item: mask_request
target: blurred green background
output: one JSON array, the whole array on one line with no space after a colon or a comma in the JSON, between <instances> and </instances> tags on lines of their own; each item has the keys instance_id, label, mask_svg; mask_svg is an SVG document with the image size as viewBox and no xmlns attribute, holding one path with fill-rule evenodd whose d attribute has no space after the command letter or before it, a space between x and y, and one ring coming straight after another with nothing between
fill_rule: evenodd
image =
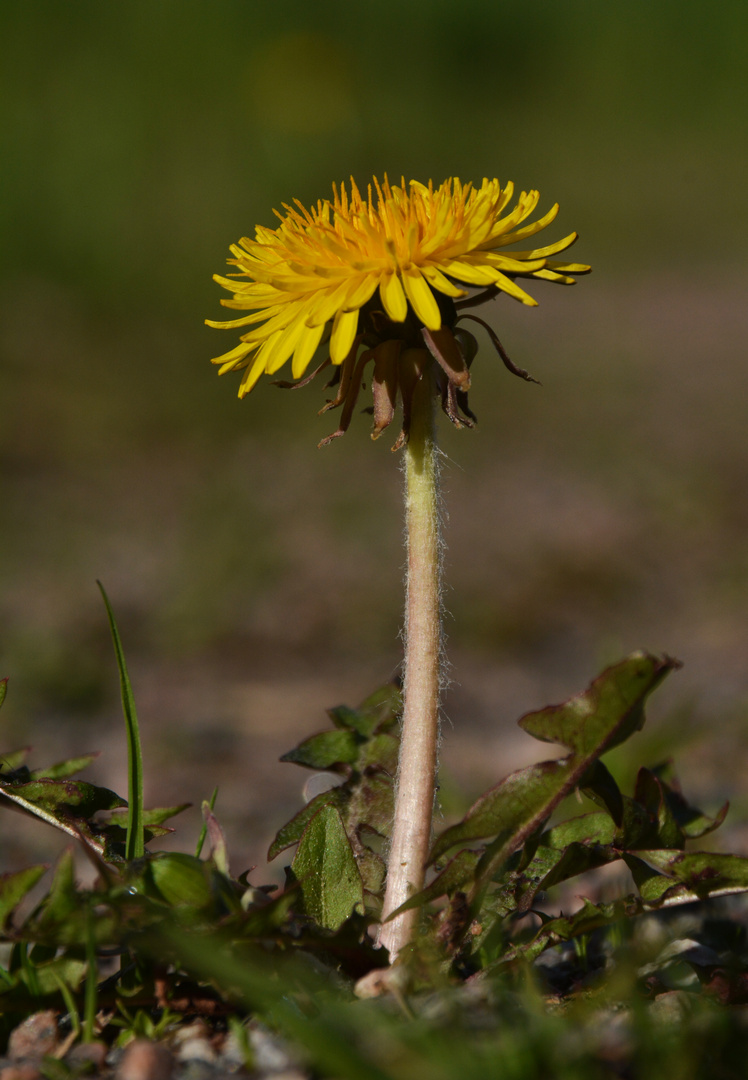
<instances>
[{"instance_id":1,"label":"blurred green background","mask_svg":"<svg viewBox=\"0 0 748 1080\"><path fill-rule=\"evenodd\" d=\"M275 757L324 722L324 707L357 700L398 670L402 564L399 477L387 436L372 445L365 416L325 452L314 448L335 422L318 416L320 386L288 395L264 382L241 404L235 375L219 380L208 359L233 346L236 333L205 329L203 318L221 318L217 285L229 246L286 201L324 198L341 178L493 178L541 189L541 208L562 204L549 241L578 229L574 258L593 263L594 273L571 290L538 282L535 311L503 298L484 310L513 358L543 381L542 389L510 378L486 344L474 368L475 432L444 430L450 686L446 696L445 761L456 786L469 796L538 752L512 724L522 712L581 689L598 667L639 645L685 660L632 753L652 758L675 752L694 793L713 803L728 793L742 804L748 732L748 464L745 349L748 6L741 0L598 0L513 4L500 0L380 0L370 3L227 0L26 0L0 8L1 96L0 303L0 674L11 676L2 741L36 743L36 763L103 745L98 778L122 790L125 764L113 661L95 578L104 580L121 625L142 718L149 802L199 801L218 783L231 846L257 859L303 782ZM29 838L14 831L0 839L0 862L24 861Z\"/></svg>"}]
</instances>

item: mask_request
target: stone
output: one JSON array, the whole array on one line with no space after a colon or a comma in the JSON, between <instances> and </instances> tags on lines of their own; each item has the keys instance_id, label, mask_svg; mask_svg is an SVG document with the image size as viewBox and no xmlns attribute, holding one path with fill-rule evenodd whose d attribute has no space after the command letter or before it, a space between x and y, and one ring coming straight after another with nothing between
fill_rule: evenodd
<instances>
[{"instance_id":1,"label":"stone","mask_svg":"<svg viewBox=\"0 0 748 1080\"><path fill-rule=\"evenodd\" d=\"M127 1045L115 1072L116 1080L170 1080L174 1070L175 1061L172 1055L165 1046L142 1039L136 1039Z\"/></svg>"},{"instance_id":2,"label":"stone","mask_svg":"<svg viewBox=\"0 0 748 1080\"><path fill-rule=\"evenodd\" d=\"M52 1009L30 1015L10 1034L7 1055L13 1061L39 1061L46 1055L53 1053L58 1043L57 1014Z\"/></svg>"}]
</instances>

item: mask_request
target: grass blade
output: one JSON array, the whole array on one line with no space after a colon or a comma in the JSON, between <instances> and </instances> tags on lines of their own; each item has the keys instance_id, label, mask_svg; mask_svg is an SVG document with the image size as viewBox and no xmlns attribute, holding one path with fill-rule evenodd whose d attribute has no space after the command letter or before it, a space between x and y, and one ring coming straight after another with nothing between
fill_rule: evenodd
<instances>
[{"instance_id":1,"label":"grass blade","mask_svg":"<svg viewBox=\"0 0 748 1080\"><path fill-rule=\"evenodd\" d=\"M87 965L84 998L84 1016L82 1030L82 1041L87 1044L94 1041L96 1030L98 975L98 969L94 931L94 914L89 904L86 940L86 957Z\"/></svg>"},{"instance_id":2,"label":"grass blade","mask_svg":"<svg viewBox=\"0 0 748 1080\"><path fill-rule=\"evenodd\" d=\"M143 858L145 851L143 813L143 770L141 744L136 709L120 637L111 607L107 595L101 582L97 581L107 612L120 679L122 703L127 735L128 759L128 810L125 853L128 860Z\"/></svg>"}]
</instances>

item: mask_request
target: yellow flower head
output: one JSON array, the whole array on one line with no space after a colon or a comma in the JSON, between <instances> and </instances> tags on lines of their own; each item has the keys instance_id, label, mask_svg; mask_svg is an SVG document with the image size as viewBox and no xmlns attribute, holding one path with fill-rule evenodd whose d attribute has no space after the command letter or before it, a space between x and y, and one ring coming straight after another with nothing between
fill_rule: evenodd
<instances>
[{"instance_id":1,"label":"yellow flower head","mask_svg":"<svg viewBox=\"0 0 748 1080\"><path fill-rule=\"evenodd\" d=\"M503 291L528 306L537 302L517 284L516 277L531 277L569 284L589 266L553 261L551 257L571 246L578 236L575 232L551 245L530 250L503 252L504 248L533 236L555 219L559 205L531 224L522 224L537 209L538 191L522 192L511 210L514 184L485 179L479 189L451 178L437 187L412 181L396 186L385 180L363 198L352 179L350 198L344 184L314 208L284 206L277 229L257 226L254 239L244 238L231 247L235 272L214 279L234 295L222 305L251 313L227 322L206 321L215 328L247 327L239 346L213 360L223 373L244 368L238 396L247 395L263 373L274 374L290 359L292 378L306 382L330 364L337 393L324 409L343 406L339 429L330 438L343 433L350 422L367 364L373 362L374 438L391 422L398 396L403 404L403 431L397 445L407 436L410 397L414 383L432 369L445 412L456 425L471 425L474 418L467 406L468 370L476 350L475 338L456 327L461 309ZM301 379L323 340L330 354L308 379ZM529 377L511 364L494 334L489 331L504 361L516 373Z\"/></svg>"}]
</instances>

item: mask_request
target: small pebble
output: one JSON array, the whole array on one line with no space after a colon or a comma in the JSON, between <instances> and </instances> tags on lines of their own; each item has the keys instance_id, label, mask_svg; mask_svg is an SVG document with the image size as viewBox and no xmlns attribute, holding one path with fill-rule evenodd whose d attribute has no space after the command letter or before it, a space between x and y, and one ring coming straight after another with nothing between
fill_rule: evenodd
<instances>
[{"instance_id":1,"label":"small pebble","mask_svg":"<svg viewBox=\"0 0 748 1080\"><path fill-rule=\"evenodd\" d=\"M97 1071L104 1066L108 1048L105 1043L98 1041L87 1043L77 1043L65 1057L65 1061L74 1069L87 1063L92 1063Z\"/></svg>"},{"instance_id":2,"label":"small pebble","mask_svg":"<svg viewBox=\"0 0 748 1080\"><path fill-rule=\"evenodd\" d=\"M36 1066L29 1064L13 1064L0 1068L0 1080L40 1080L41 1074Z\"/></svg>"},{"instance_id":3,"label":"small pebble","mask_svg":"<svg viewBox=\"0 0 748 1080\"><path fill-rule=\"evenodd\" d=\"M245 1049L240 1039L232 1029L227 1034L223 1043L221 1054L222 1058L231 1070L245 1066ZM248 1053L252 1054L251 1049Z\"/></svg>"},{"instance_id":4,"label":"small pebble","mask_svg":"<svg viewBox=\"0 0 748 1080\"><path fill-rule=\"evenodd\" d=\"M173 1033L171 1039L173 1046L177 1047L184 1043L194 1039L207 1039L210 1033L208 1028L204 1021L198 1019L177 1028Z\"/></svg>"},{"instance_id":5,"label":"small pebble","mask_svg":"<svg viewBox=\"0 0 748 1080\"><path fill-rule=\"evenodd\" d=\"M7 1054L12 1061L40 1061L45 1055L53 1053L58 1043L57 1014L51 1009L31 1015L10 1034Z\"/></svg>"},{"instance_id":6,"label":"small pebble","mask_svg":"<svg viewBox=\"0 0 748 1080\"><path fill-rule=\"evenodd\" d=\"M181 1062L196 1061L211 1064L217 1060L217 1054L209 1039L209 1030L203 1022L198 1020L177 1030L174 1034L172 1039L173 1051L177 1059Z\"/></svg>"},{"instance_id":7,"label":"small pebble","mask_svg":"<svg viewBox=\"0 0 748 1080\"><path fill-rule=\"evenodd\" d=\"M214 1063L217 1059L217 1055L214 1049L206 1038L193 1038L191 1039L183 1040L176 1051L176 1057L180 1062L195 1061L201 1061L207 1063Z\"/></svg>"},{"instance_id":8,"label":"small pebble","mask_svg":"<svg viewBox=\"0 0 748 1080\"><path fill-rule=\"evenodd\" d=\"M647 1006L649 1014L656 1022L669 1023L677 1023L687 1020L693 1010L694 994L681 990L674 990L661 994Z\"/></svg>"},{"instance_id":9,"label":"small pebble","mask_svg":"<svg viewBox=\"0 0 748 1080\"><path fill-rule=\"evenodd\" d=\"M248 1027L250 1045L253 1053L255 1069L259 1072L278 1074L293 1071L294 1065L291 1052L282 1040L273 1035L265 1028L253 1021Z\"/></svg>"},{"instance_id":10,"label":"small pebble","mask_svg":"<svg viewBox=\"0 0 748 1080\"><path fill-rule=\"evenodd\" d=\"M115 1075L117 1080L170 1080L174 1069L174 1059L172 1055L164 1046L141 1039L136 1039L127 1046L117 1067Z\"/></svg>"}]
</instances>

